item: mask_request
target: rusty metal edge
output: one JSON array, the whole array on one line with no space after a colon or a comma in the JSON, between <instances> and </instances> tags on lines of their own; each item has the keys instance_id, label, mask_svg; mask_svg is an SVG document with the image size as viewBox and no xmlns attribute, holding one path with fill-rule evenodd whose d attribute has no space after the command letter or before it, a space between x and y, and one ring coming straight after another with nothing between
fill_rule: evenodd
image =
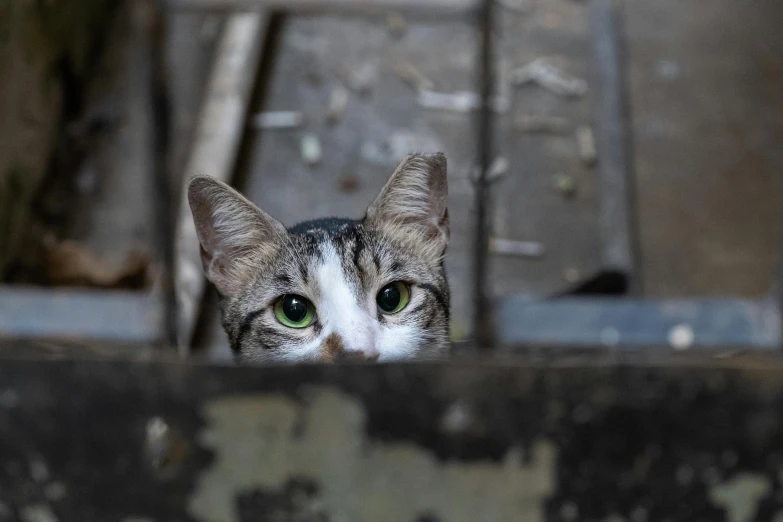
<instances>
[{"instance_id":1,"label":"rusty metal edge","mask_svg":"<svg viewBox=\"0 0 783 522\"><path fill-rule=\"evenodd\" d=\"M693 348L719 349L728 348L743 348L769 351L778 349L783 338L780 309L776 300L710 299L670 299L666 300L621 298L570 298L551 300L542 300L522 295L499 298L495 303L496 332L500 344L506 347L547 346L638 348L656 346L685 350Z\"/></svg>"},{"instance_id":2,"label":"rusty metal edge","mask_svg":"<svg viewBox=\"0 0 783 522\"><path fill-rule=\"evenodd\" d=\"M21 286L0 286L0 338L23 339L53 339L88 340L145 343L158 343L161 337L162 301L157 292L145 292L67 289L50 289Z\"/></svg>"}]
</instances>

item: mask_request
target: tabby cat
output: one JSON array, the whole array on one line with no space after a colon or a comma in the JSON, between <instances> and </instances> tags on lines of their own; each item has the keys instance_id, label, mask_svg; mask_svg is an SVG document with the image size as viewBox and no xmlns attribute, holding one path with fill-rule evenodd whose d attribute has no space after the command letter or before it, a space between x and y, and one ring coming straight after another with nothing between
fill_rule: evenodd
<instances>
[{"instance_id":1,"label":"tabby cat","mask_svg":"<svg viewBox=\"0 0 783 522\"><path fill-rule=\"evenodd\" d=\"M207 176L195 176L188 186L188 196L198 235L204 272L220 295L222 320L238 362L387 361L413 358L438 358L449 350L449 290L444 269L444 258L449 236L446 160L444 154L414 154L404 159L360 220L329 218L303 222L288 229L224 183Z\"/></svg>"}]
</instances>

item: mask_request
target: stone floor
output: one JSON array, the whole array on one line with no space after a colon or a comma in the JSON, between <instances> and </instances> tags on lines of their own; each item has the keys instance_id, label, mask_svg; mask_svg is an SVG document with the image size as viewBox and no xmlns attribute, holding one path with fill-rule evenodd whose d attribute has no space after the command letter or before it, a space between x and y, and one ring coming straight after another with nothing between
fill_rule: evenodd
<instances>
[{"instance_id":1,"label":"stone floor","mask_svg":"<svg viewBox=\"0 0 783 522\"><path fill-rule=\"evenodd\" d=\"M745 6L726 0L714 11L694 2L628 0L626 6L636 163L644 293L655 296L716 295L759 296L768 290L774 279L780 217L783 127L781 39L776 37L783 9L768 0ZM325 214L358 216L402 155L410 150L443 149L449 156L453 240L447 265L454 294L454 339L470 337L472 312L471 277L474 196L470 176L475 150L475 128L467 115L418 108L414 92L394 74L394 64L403 60L415 65L442 91L474 90L476 30L466 19L423 23L409 20L406 35L397 38L389 32L384 19L288 17L280 30L276 57L268 72L266 95L256 105L257 110L302 110L307 118L301 130L254 132L248 140L239 183L252 200L287 223ZM580 162L573 128L592 122L592 92L580 99L565 99L537 87L513 88L510 109L496 119L498 153L509 160L509 171L493 185L490 198L494 235L505 239L540 241L547 249L543 259L491 255L489 279L493 295L520 292L543 295L563 288L571 278L589 275L599 264L600 240L597 228L596 170ZM592 49L585 2L538 0L525 12L499 8L500 77L542 55L593 84ZM376 75L368 96L352 93L342 122L330 127L323 120L331 90L340 84L340 69L346 66ZM569 121L569 131L561 135L521 134L514 123L529 114L559 116ZM307 167L300 158L299 142L304 132L319 136L325 156L317 167ZM202 345L225 347L213 302L207 301ZM573 177L578 188L571 199L553 189L553 178L561 173ZM358 181L349 192L341 182L347 177Z\"/></svg>"}]
</instances>

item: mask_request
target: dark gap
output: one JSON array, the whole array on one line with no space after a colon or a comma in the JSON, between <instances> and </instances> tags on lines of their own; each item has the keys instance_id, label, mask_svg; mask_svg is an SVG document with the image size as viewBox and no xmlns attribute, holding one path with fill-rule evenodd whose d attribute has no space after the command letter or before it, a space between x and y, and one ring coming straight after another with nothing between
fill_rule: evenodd
<instances>
[{"instance_id":1,"label":"dark gap","mask_svg":"<svg viewBox=\"0 0 783 522\"><path fill-rule=\"evenodd\" d=\"M163 325L165 342L170 346L178 346L178 328L177 299L175 285L175 257L176 215L178 208L178 189L172 185L171 166L171 136L172 108L166 62L167 35L166 14L161 10L155 10L146 33L150 63L150 90L152 119L153 157L153 181L150 185L153 190L154 211L156 224L154 235L158 246L161 267L160 280L163 296L164 310Z\"/></svg>"},{"instance_id":2,"label":"dark gap","mask_svg":"<svg viewBox=\"0 0 783 522\"><path fill-rule=\"evenodd\" d=\"M488 241L490 234L489 210L491 206L489 187L485 177L495 152L494 148L492 99L494 91L494 57L493 40L496 36L493 29L493 0L484 0L478 20L480 40L477 66L478 70L479 90L482 101L478 117L477 134L480 175L475 185L476 223L474 246L474 323L476 344L479 350L486 352L493 349L493 336L490 303L487 293Z\"/></svg>"},{"instance_id":3,"label":"dark gap","mask_svg":"<svg viewBox=\"0 0 783 522\"><path fill-rule=\"evenodd\" d=\"M560 298L570 296L598 295L603 296L621 296L626 295L629 291L629 279L627 275L621 271L611 270L600 272L588 279L575 285L568 289L552 296L554 298Z\"/></svg>"}]
</instances>

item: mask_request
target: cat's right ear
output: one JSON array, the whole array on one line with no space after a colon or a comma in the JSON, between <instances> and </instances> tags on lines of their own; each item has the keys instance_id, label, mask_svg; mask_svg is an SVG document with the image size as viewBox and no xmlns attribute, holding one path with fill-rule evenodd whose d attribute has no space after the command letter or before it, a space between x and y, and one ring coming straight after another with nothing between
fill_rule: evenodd
<instances>
[{"instance_id":1,"label":"cat's right ear","mask_svg":"<svg viewBox=\"0 0 783 522\"><path fill-rule=\"evenodd\" d=\"M201 258L205 274L222 296L232 295L242 288L253 275L253 268L261 258L271 254L279 247L281 240L287 233L285 228L281 223L265 213L230 186L210 176L196 176L188 183L188 198L201 248Z\"/></svg>"},{"instance_id":2,"label":"cat's right ear","mask_svg":"<svg viewBox=\"0 0 783 522\"><path fill-rule=\"evenodd\" d=\"M435 154L412 154L403 160L366 212L365 219L367 223L410 245L421 253L431 255L438 259L445 251L449 237L449 220L447 206L448 194L446 156L440 152Z\"/></svg>"}]
</instances>

